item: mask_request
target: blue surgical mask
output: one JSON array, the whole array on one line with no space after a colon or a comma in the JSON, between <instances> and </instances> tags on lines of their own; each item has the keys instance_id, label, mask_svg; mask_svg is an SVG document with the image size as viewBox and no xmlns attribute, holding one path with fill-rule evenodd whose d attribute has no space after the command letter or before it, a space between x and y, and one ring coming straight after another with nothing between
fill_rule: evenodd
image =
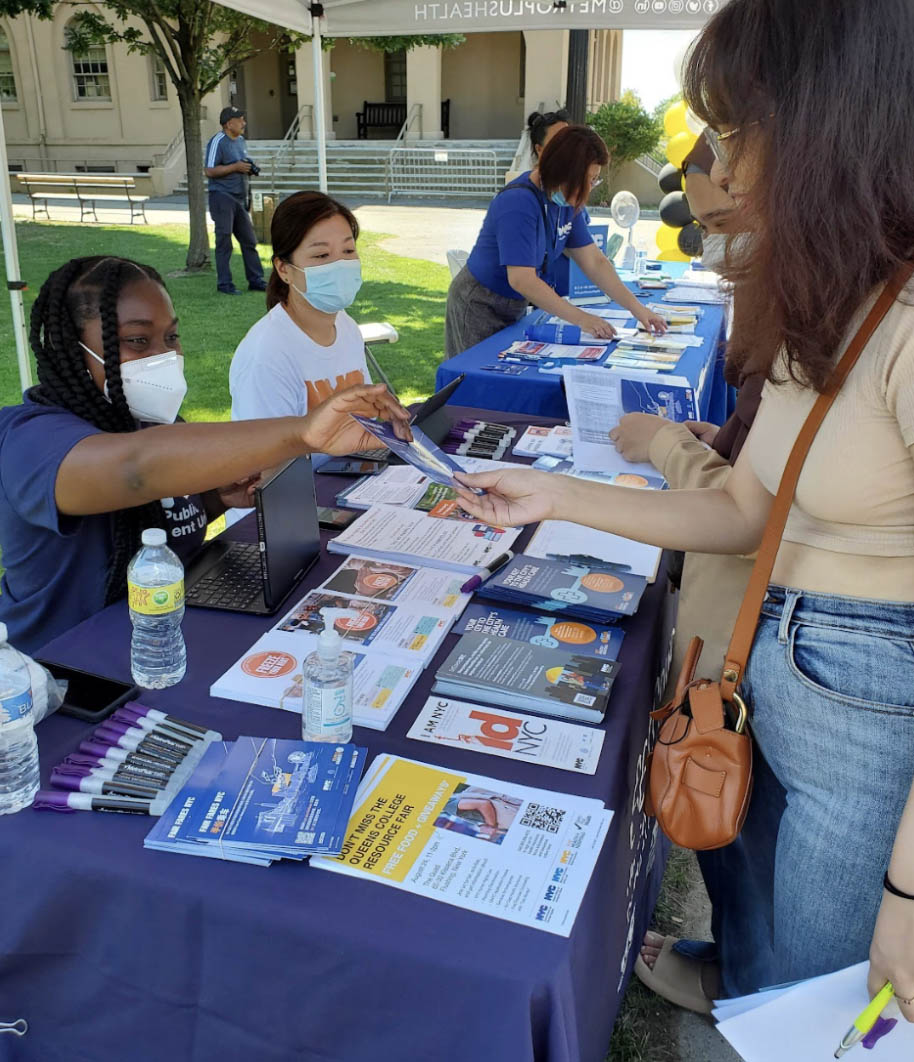
<instances>
[{"instance_id":1,"label":"blue surgical mask","mask_svg":"<svg viewBox=\"0 0 914 1062\"><path fill-rule=\"evenodd\" d=\"M305 274L306 291L290 284L290 286L317 310L327 313L336 313L351 305L362 285L361 265L359 259L341 259L324 265L301 268L293 263L286 263Z\"/></svg>"},{"instance_id":2,"label":"blue surgical mask","mask_svg":"<svg viewBox=\"0 0 914 1062\"><path fill-rule=\"evenodd\" d=\"M560 207L566 207L570 206L561 189L551 193L551 201Z\"/></svg>"}]
</instances>

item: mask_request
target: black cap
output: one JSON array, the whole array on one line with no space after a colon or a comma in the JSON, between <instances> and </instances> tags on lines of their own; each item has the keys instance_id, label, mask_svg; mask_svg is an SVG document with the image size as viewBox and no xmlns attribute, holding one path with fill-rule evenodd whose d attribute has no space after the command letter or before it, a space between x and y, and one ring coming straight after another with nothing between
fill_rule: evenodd
<instances>
[{"instance_id":1,"label":"black cap","mask_svg":"<svg viewBox=\"0 0 914 1062\"><path fill-rule=\"evenodd\" d=\"M229 106L224 108L220 113L219 121L221 126L223 126L230 120L234 118L244 117L244 111L234 106Z\"/></svg>"}]
</instances>

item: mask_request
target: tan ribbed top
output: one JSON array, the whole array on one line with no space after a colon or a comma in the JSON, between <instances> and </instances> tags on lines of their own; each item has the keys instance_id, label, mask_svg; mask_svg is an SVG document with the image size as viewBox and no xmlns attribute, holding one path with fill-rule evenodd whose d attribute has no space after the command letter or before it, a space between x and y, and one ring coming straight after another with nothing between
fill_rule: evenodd
<instances>
[{"instance_id":1,"label":"tan ribbed top","mask_svg":"<svg viewBox=\"0 0 914 1062\"><path fill-rule=\"evenodd\" d=\"M804 463L773 581L812 590L894 600L914 600L914 436L914 283L910 281L871 339L824 420ZM790 449L817 395L789 380L776 384L766 383L758 415L745 446L745 454L763 485L772 495L776 492ZM848 342L875 300L875 293L861 309L848 331Z\"/></svg>"}]
</instances>

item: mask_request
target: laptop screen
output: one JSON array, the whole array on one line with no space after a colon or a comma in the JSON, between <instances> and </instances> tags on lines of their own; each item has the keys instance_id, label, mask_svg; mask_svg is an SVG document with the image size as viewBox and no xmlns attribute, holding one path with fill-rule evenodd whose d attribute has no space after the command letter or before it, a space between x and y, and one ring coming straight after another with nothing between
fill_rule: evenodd
<instances>
[{"instance_id":1,"label":"laptop screen","mask_svg":"<svg viewBox=\"0 0 914 1062\"><path fill-rule=\"evenodd\" d=\"M294 584L317 560L320 552L320 538L311 458L304 456L289 461L255 491L259 538L265 558L264 598L267 608L277 607Z\"/></svg>"}]
</instances>

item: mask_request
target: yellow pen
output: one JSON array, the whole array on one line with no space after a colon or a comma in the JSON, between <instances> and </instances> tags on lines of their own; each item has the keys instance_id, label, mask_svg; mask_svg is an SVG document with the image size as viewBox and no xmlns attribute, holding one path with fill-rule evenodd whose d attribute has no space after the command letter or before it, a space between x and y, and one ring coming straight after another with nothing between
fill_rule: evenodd
<instances>
[{"instance_id":1,"label":"yellow pen","mask_svg":"<svg viewBox=\"0 0 914 1062\"><path fill-rule=\"evenodd\" d=\"M894 988L892 982L887 982L853 1023L844 1036L833 1057L840 1059L843 1055L864 1038L872 1029L884 1009L894 997Z\"/></svg>"}]
</instances>

